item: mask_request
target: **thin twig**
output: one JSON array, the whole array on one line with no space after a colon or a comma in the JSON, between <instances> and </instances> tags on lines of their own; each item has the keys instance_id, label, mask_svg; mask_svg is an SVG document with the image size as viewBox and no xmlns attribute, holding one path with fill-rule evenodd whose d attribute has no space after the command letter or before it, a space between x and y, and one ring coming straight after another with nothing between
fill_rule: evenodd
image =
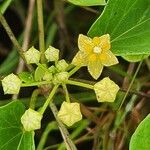
<instances>
[{"instance_id":1,"label":"thin twig","mask_svg":"<svg viewBox=\"0 0 150 150\"><path fill-rule=\"evenodd\" d=\"M39 37L39 47L41 54L41 62L44 63L45 63L45 54L44 56L45 49L45 45L44 34L44 30L43 15L43 1L41 0L37 0L37 8L38 22Z\"/></svg>"},{"instance_id":2,"label":"thin twig","mask_svg":"<svg viewBox=\"0 0 150 150\"><path fill-rule=\"evenodd\" d=\"M6 20L2 14L1 13L0 11L0 22L1 22L9 37L12 42L17 49L20 55L25 62L26 62L23 52L23 51L22 47L21 47L13 33ZM32 69L30 65L27 65L28 68L31 72Z\"/></svg>"},{"instance_id":3,"label":"thin twig","mask_svg":"<svg viewBox=\"0 0 150 150\"><path fill-rule=\"evenodd\" d=\"M120 106L119 105L119 110L120 110L128 94L129 93L135 79L138 73L143 62L144 61L141 61L138 66L135 72L130 84L127 90L127 91L124 96Z\"/></svg>"},{"instance_id":4,"label":"thin twig","mask_svg":"<svg viewBox=\"0 0 150 150\"><path fill-rule=\"evenodd\" d=\"M30 36L32 24L33 13L35 4L35 0L31 0L29 1L28 14L26 20L24 34L24 38L22 46L22 48L25 52L27 50L29 46ZM16 72L19 73L23 71L24 65L24 61L20 58L18 67Z\"/></svg>"}]
</instances>

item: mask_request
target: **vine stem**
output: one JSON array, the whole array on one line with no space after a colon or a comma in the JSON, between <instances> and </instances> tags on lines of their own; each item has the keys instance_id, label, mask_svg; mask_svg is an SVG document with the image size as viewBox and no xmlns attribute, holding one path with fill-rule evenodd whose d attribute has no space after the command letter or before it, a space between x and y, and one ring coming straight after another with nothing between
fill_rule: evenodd
<instances>
[{"instance_id":1,"label":"vine stem","mask_svg":"<svg viewBox=\"0 0 150 150\"><path fill-rule=\"evenodd\" d=\"M45 61L45 54L44 56L45 49L45 45L44 34L44 30L43 15L43 5L42 0L37 0L37 9L38 21L39 35L39 47L41 54L41 63L44 63Z\"/></svg>"},{"instance_id":2,"label":"vine stem","mask_svg":"<svg viewBox=\"0 0 150 150\"><path fill-rule=\"evenodd\" d=\"M0 11L0 21L7 33L14 46L17 48L18 52L23 60L24 60L25 63L27 64L27 63L23 53L24 52L22 48L18 42L10 27L7 22L5 18ZM32 70L32 66L28 65L27 66L27 67L31 72Z\"/></svg>"},{"instance_id":3,"label":"vine stem","mask_svg":"<svg viewBox=\"0 0 150 150\"><path fill-rule=\"evenodd\" d=\"M38 95L41 93L40 89L35 89L32 94L30 102L30 108L35 109L35 106Z\"/></svg>"},{"instance_id":4,"label":"vine stem","mask_svg":"<svg viewBox=\"0 0 150 150\"><path fill-rule=\"evenodd\" d=\"M134 74L133 79L132 77L131 83L130 83L126 93L125 94L122 101L120 107L119 105L119 110L120 110L125 100L128 95L128 93L129 93L131 88L138 73L143 62L144 61L141 61L138 66L135 73Z\"/></svg>"},{"instance_id":5,"label":"vine stem","mask_svg":"<svg viewBox=\"0 0 150 150\"><path fill-rule=\"evenodd\" d=\"M47 107L49 106L50 102L55 94L57 89L59 86L60 85L55 85L50 94L49 95L49 96L44 104L40 110L39 113L43 115Z\"/></svg>"},{"instance_id":6,"label":"vine stem","mask_svg":"<svg viewBox=\"0 0 150 150\"><path fill-rule=\"evenodd\" d=\"M48 135L52 130L56 130L58 127L56 122L54 121L53 121L49 123L43 133L39 143L37 147L37 150L43 150L45 144L48 137Z\"/></svg>"},{"instance_id":7,"label":"vine stem","mask_svg":"<svg viewBox=\"0 0 150 150\"><path fill-rule=\"evenodd\" d=\"M70 100L68 90L66 84L62 84L62 86L65 92L66 101L69 103L70 103Z\"/></svg>"},{"instance_id":8,"label":"vine stem","mask_svg":"<svg viewBox=\"0 0 150 150\"><path fill-rule=\"evenodd\" d=\"M93 90L94 88L94 86L89 84L76 81L70 80L69 81L68 79L67 84L74 85L86 88L91 89Z\"/></svg>"}]
</instances>

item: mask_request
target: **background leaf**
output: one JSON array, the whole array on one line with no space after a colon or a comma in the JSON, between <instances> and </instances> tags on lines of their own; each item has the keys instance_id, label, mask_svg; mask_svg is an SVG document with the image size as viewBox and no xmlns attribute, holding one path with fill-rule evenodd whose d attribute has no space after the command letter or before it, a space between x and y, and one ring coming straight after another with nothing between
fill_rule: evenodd
<instances>
[{"instance_id":1,"label":"background leaf","mask_svg":"<svg viewBox=\"0 0 150 150\"><path fill-rule=\"evenodd\" d=\"M150 137L149 139L150 135L150 113L139 125L136 130L132 136L130 143L130 150L150 150Z\"/></svg>"},{"instance_id":2,"label":"background leaf","mask_svg":"<svg viewBox=\"0 0 150 150\"><path fill-rule=\"evenodd\" d=\"M126 55L121 57L125 58L124 59L130 62L137 62L142 60L148 57L150 55Z\"/></svg>"},{"instance_id":3,"label":"background leaf","mask_svg":"<svg viewBox=\"0 0 150 150\"><path fill-rule=\"evenodd\" d=\"M101 5L105 5L106 4L105 0L67 0L70 2L76 5L85 6L92 6Z\"/></svg>"},{"instance_id":4,"label":"background leaf","mask_svg":"<svg viewBox=\"0 0 150 150\"><path fill-rule=\"evenodd\" d=\"M13 0L4 0L4 1L0 6L0 10L2 14L4 13Z\"/></svg>"},{"instance_id":5,"label":"background leaf","mask_svg":"<svg viewBox=\"0 0 150 150\"><path fill-rule=\"evenodd\" d=\"M35 149L34 144L34 133L32 132L26 132L24 131L20 120L25 110L25 109L24 105L20 102L19 101L15 101L13 102L8 104L2 107L0 107L0 149L3 150L33 150Z\"/></svg>"},{"instance_id":6,"label":"background leaf","mask_svg":"<svg viewBox=\"0 0 150 150\"><path fill-rule=\"evenodd\" d=\"M96 36L100 36L104 34L109 33L111 37L112 51L115 54L120 56L127 55L135 55L146 54L150 54L150 41L149 43L150 35L150 0L109 0L108 3L100 17L99 17L89 30L88 35L92 37Z\"/></svg>"}]
</instances>

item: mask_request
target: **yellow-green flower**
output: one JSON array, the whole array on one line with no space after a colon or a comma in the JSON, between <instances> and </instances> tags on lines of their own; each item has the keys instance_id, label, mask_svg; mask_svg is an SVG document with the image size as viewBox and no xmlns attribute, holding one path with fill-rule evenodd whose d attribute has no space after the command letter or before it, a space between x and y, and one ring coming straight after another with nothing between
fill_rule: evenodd
<instances>
[{"instance_id":1,"label":"yellow-green flower","mask_svg":"<svg viewBox=\"0 0 150 150\"><path fill-rule=\"evenodd\" d=\"M98 102L114 102L114 101L116 98L117 93L119 89L119 87L115 82L111 80L107 77L105 77L105 78L98 82L94 85L94 91L95 91Z\"/></svg>"},{"instance_id":2,"label":"yellow-green flower","mask_svg":"<svg viewBox=\"0 0 150 150\"><path fill-rule=\"evenodd\" d=\"M80 109L80 104L75 102L73 103L63 102L60 109L58 113L58 117L62 122L68 126L71 126L75 123L81 120L82 119L82 115Z\"/></svg>"},{"instance_id":3,"label":"yellow-green flower","mask_svg":"<svg viewBox=\"0 0 150 150\"><path fill-rule=\"evenodd\" d=\"M36 130L41 128L41 123L42 115L38 112L30 108L29 109L25 111L25 112L21 118L21 123L22 123L25 130L26 131L31 131Z\"/></svg>"},{"instance_id":4,"label":"yellow-green flower","mask_svg":"<svg viewBox=\"0 0 150 150\"><path fill-rule=\"evenodd\" d=\"M110 44L110 38L109 34L106 34L100 37L94 37L93 39L84 35L80 34L78 39L78 43L79 51L74 58L72 63L75 65L80 66L87 66L89 72L94 79L98 79L103 69L103 66L109 66L114 65L118 63L118 61L116 57L110 50L111 45Z\"/></svg>"},{"instance_id":5,"label":"yellow-green flower","mask_svg":"<svg viewBox=\"0 0 150 150\"><path fill-rule=\"evenodd\" d=\"M18 76L14 75L16 74L11 73L11 74L5 77L2 81L2 85L4 93L5 94L18 94L21 86L21 82L22 83Z\"/></svg>"}]
</instances>

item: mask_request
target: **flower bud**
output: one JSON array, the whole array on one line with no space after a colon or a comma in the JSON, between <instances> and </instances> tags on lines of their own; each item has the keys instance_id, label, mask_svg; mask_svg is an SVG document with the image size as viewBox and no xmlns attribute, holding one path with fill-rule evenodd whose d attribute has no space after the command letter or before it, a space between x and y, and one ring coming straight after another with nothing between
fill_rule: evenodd
<instances>
[{"instance_id":1,"label":"flower bud","mask_svg":"<svg viewBox=\"0 0 150 150\"><path fill-rule=\"evenodd\" d=\"M51 46L49 46L49 47L45 52L45 56L48 61L58 61L59 57L59 50Z\"/></svg>"},{"instance_id":2,"label":"flower bud","mask_svg":"<svg viewBox=\"0 0 150 150\"><path fill-rule=\"evenodd\" d=\"M12 74L9 75L5 77L2 81L2 83L4 94L18 94L21 86L22 81L21 83L21 80L17 77L19 76L17 76L12 73Z\"/></svg>"},{"instance_id":3,"label":"flower bud","mask_svg":"<svg viewBox=\"0 0 150 150\"><path fill-rule=\"evenodd\" d=\"M42 115L38 112L30 108L29 109L25 111L25 112L21 118L21 123L22 123L25 130L26 131L32 131L38 129L42 128L41 127L41 123Z\"/></svg>"},{"instance_id":4,"label":"flower bud","mask_svg":"<svg viewBox=\"0 0 150 150\"><path fill-rule=\"evenodd\" d=\"M25 58L27 62L27 64L35 64L39 63L41 54L39 51L32 46L29 50L24 53Z\"/></svg>"},{"instance_id":5,"label":"flower bud","mask_svg":"<svg viewBox=\"0 0 150 150\"><path fill-rule=\"evenodd\" d=\"M58 113L58 117L62 122L68 126L71 126L75 123L81 120L82 119L82 115L80 109L80 104L75 102L76 103L73 103L63 102L60 109Z\"/></svg>"},{"instance_id":6,"label":"flower bud","mask_svg":"<svg viewBox=\"0 0 150 150\"><path fill-rule=\"evenodd\" d=\"M69 76L69 73L67 72L61 72L54 75L53 83L56 84L64 83L68 80Z\"/></svg>"},{"instance_id":7,"label":"flower bud","mask_svg":"<svg viewBox=\"0 0 150 150\"><path fill-rule=\"evenodd\" d=\"M60 72L65 71L68 66L69 66L67 62L66 64L66 61L63 59L59 61L58 62L56 65L57 70Z\"/></svg>"},{"instance_id":8,"label":"flower bud","mask_svg":"<svg viewBox=\"0 0 150 150\"><path fill-rule=\"evenodd\" d=\"M119 89L119 86L114 82L107 77L103 79L94 85L94 91L95 91L98 102L114 102L115 98L116 100L116 95Z\"/></svg>"},{"instance_id":9,"label":"flower bud","mask_svg":"<svg viewBox=\"0 0 150 150\"><path fill-rule=\"evenodd\" d=\"M43 80L47 81L51 81L53 78L52 72L51 74L50 72L46 71L43 77Z\"/></svg>"},{"instance_id":10,"label":"flower bud","mask_svg":"<svg viewBox=\"0 0 150 150\"><path fill-rule=\"evenodd\" d=\"M52 65L52 66L48 68L49 72L53 73L52 74L56 73L56 69L55 66Z\"/></svg>"}]
</instances>

